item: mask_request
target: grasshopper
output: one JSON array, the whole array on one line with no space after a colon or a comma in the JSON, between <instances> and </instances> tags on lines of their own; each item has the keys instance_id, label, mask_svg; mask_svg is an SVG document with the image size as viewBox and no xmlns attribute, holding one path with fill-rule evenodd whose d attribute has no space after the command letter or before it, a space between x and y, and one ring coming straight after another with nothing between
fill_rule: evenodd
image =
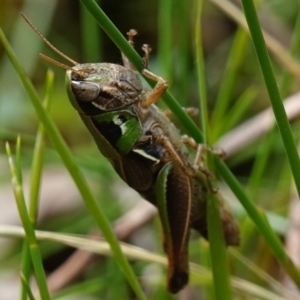
<instances>
[{"instance_id":1,"label":"grasshopper","mask_svg":"<svg viewBox=\"0 0 300 300\"><path fill-rule=\"evenodd\" d=\"M163 112L154 105L167 89L168 85L164 79L151 72L147 68L150 50L149 45L142 46L145 53L142 75L157 82L155 87L149 91L145 90L135 70L131 65L127 58L122 54L124 66L110 63L93 63L79 64L66 56L48 42L26 17L22 15L27 22L53 50L69 60L75 66L71 67L62 64L42 55L47 60L66 69L66 82L69 99L92 135L100 151L110 162L121 178L132 188L158 208L164 237L163 246L168 258L169 265L168 270L167 285L170 292L177 293L188 283L188 244L190 228L197 230L203 237L207 238L206 205L207 186L203 177L204 170L201 163L203 146L197 144L190 138L182 137L180 133ZM220 213L223 226L224 237L227 245L237 245L239 241L239 231L236 223L231 213L219 196ZM130 30L128 34L128 41L133 47L133 38L136 34L136 30Z\"/></svg>"}]
</instances>

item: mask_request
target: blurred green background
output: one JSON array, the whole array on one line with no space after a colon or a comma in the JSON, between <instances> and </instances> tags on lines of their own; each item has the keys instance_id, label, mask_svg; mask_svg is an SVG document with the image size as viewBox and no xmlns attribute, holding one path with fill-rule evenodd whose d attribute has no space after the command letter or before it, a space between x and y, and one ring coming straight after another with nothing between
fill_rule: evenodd
<instances>
[{"instance_id":1,"label":"blurred green background","mask_svg":"<svg viewBox=\"0 0 300 300\"><path fill-rule=\"evenodd\" d=\"M64 61L45 45L20 16L20 11L24 12L27 16L52 44L74 60L80 62L106 62L121 63L120 52L84 8L79 1L69 0L54 1L40 0L15 1L0 0L0 24L24 68L39 92L43 97L46 72L49 67L55 72L55 82L51 98L51 115L74 154L76 160L89 180L104 210L111 221L118 219L123 213L139 202L140 198L123 184L106 161L99 153L89 133L68 101L64 81L65 71L40 59L38 53L43 53L59 61ZM269 106L269 100L250 39L228 15L211 1L204 1L202 24L203 46L210 118L211 143L216 143L218 139ZM131 28L137 29L136 48L142 56L141 45L147 42L153 48L150 64L150 69L167 79L170 85L170 90L183 107L198 107L198 81L196 71L195 36L195 17L196 1L175 0L171 1L116 1L102 0L99 4L108 16L124 35ZM228 158L228 164L257 204L273 217L271 226L284 239L287 228L289 207L291 200L291 177L281 141L275 131L270 135L264 135ZM0 205L4 208L0 220L5 224L18 224L12 196L7 192L10 188L10 177L4 145L7 140L14 146L18 133L22 140L22 162L25 178L30 171L38 118L0 44ZM41 206L40 229L86 235L94 225L91 217L83 207L80 198L50 143L46 137L46 146L43 188L41 193L50 202L52 191L55 196L52 207L58 206L57 210L51 210L51 205ZM75 282L75 292L69 292L70 299L76 295L85 295L86 299L134 299L128 284L113 260L109 258L101 261L95 260L80 275ZM288 50L290 46L299 12L298 0L271 0L258 3L261 26ZM242 234L241 254L250 259L263 271L283 282L278 266L266 244L246 217L236 202L230 203L241 224ZM7 282L16 282L22 244L21 241L7 245L0 254L2 269L0 273L0 291ZM159 221L155 220L132 236L131 242L155 252L161 253ZM50 273L65 261L74 250L55 244L41 243L46 272ZM255 273L250 273L248 268L232 258L233 274L269 289L272 284L264 281ZM191 243L191 260L209 266L207 244L202 240L199 254L199 241L194 239ZM199 285L182 295L177 296L178 299L213 299L210 282L203 288ZM163 288L164 279L162 274L159 282L147 290L149 299L173 299ZM279 84L287 71L285 66L278 62L278 57L271 55L275 74ZM138 274L155 274L163 271L139 262L132 265ZM298 91L299 79L292 76L282 94L284 98ZM299 138L299 121L295 120L292 125L295 138ZM227 101L227 108L217 116L216 112L222 101ZM242 296L237 293L235 299L252 299L246 294ZM226 82L231 70L234 74L231 83ZM178 120L174 119L179 128L184 132ZM225 198L233 197L224 190ZM195 121L200 126L200 119L196 116ZM59 206L66 199L67 206ZM100 285L98 279L99 273L102 280ZM231 1L238 5L240 1Z\"/></svg>"}]
</instances>

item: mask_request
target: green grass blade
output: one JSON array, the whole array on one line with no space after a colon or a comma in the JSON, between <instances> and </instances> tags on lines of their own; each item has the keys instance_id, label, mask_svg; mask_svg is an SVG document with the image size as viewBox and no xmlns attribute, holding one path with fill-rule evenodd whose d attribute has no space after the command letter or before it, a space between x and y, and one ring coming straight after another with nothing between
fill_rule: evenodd
<instances>
[{"instance_id":1,"label":"green grass blade","mask_svg":"<svg viewBox=\"0 0 300 300\"><path fill-rule=\"evenodd\" d=\"M216 299L220 299L229 300L233 297L231 288L226 249L220 216L220 212L218 196L209 191L208 191L207 196L207 215L208 237L210 245L210 253L213 277L214 292ZM204 66L201 28L201 18L203 2L202 0L197 0L197 12L195 26L195 34L197 65L197 71L199 82L199 86L200 106L204 143L208 143L209 136L208 121L208 114L207 101L206 88L205 71ZM210 155L206 155L208 163L207 163L209 170L214 170L213 161ZM209 184L206 185L209 190Z\"/></svg>"},{"instance_id":2,"label":"green grass blade","mask_svg":"<svg viewBox=\"0 0 300 300\"><path fill-rule=\"evenodd\" d=\"M102 60L102 58L101 33L97 24L94 19L91 18L89 13L84 6L81 5L80 8L81 31L81 35L82 47L84 55L84 61L89 62L98 62Z\"/></svg>"},{"instance_id":3,"label":"green grass blade","mask_svg":"<svg viewBox=\"0 0 300 300\"><path fill-rule=\"evenodd\" d=\"M59 243L80 249L83 249L90 252L102 255L111 256L111 251L109 245L104 241L96 241L91 238L81 237L60 233L36 230L36 235L39 240L47 240ZM231 280L233 288L240 294L241 293L250 299L255 299L282 300L282 294L278 295L273 292L259 286L248 281L232 276ZM130 245L125 243L121 243L124 253L133 260L155 263L165 266L167 265L166 259L161 255L155 254L144 249ZM200 265L194 263L190 263L191 281L200 285L208 286L212 284L212 277L209 269ZM0 225L0 236L7 237L24 238L24 229L18 226L6 225ZM284 295L289 295L290 297L285 299L297 300L291 296L291 294L287 288L281 287L280 290L284 290Z\"/></svg>"},{"instance_id":4,"label":"green grass blade","mask_svg":"<svg viewBox=\"0 0 300 300\"><path fill-rule=\"evenodd\" d=\"M235 126L241 121L242 121L249 109L252 104L254 99L257 94L257 92L255 88L250 86L249 88L244 91L236 101L236 102L228 112L223 118L224 121L216 125L216 128L214 128L214 134L216 137L220 137L223 133L224 134Z\"/></svg>"},{"instance_id":5,"label":"green grass blade","mask_svg":"<svg viewBox=\"0 0 300 300\"><path fill-rule=\"evenodd\" d=\"M260 144L259 147L258 156L257 154L253 169L249 178L248 189L251 194L250 198L254 200L257 196L261 185L264 171L268 161L271 156L271 151L273 150L273 146L276 141L277 132L274 127L266 136ZM291 45L290 52L291 57L295 58L297 56L300 45L300 13L299 11L298 16L294 30L293 37ZM287 93L290 87L292 82L292 78L291 74L287 71L285 71L282 76L280 85L279 85L282 96L287 96ZM281 191L285 190L282 187L278 186L276 191ZM282 171L282 176L286 176L286 171L284 168ZM280 179L279 182L283 182Z\"/></svg>"},{"instance_id":6,"label":"green grass blade","mask_svg":"<svg viewBox=\"0 0 300 300\"><path fill-rule=\"evenodd\" d=\"M17 136L16 149L16 159L15 157L17 168L15 169L16 173L15 174L17 178L19 183L22 185L23 181L22 171L21 166L21 140L19 135Z\"/></svg>"},{"instance_id":7,"label":"green grass blade","mask_svg":"<svg viewBox=\"0 0 300 300\"><path fill-rule=\"evenodd\" d=\"M261 183L263 178L263 174L270 158L270 153L272 150L275 142L278 135L277 131L271 130L265 137L262 142L258 145L258 149L253 167L252 168L251 174L249 178L247 189L249 192L249 198L251 199L255 199L258 197L261 186Z\"/></svg>"},{"instance_id":8,"label":"green grass blade","mask_svg":"<svg viewBox=\"0 0 300 300\"><path fill-rule=\"evenodd\" d=\"M26 235L26 239L29 246L31 256L31 260L35 271L35 275L39 290L41 298L46 300L50 299L50 295L47 287L46 276L43 267L42 258L37 242L35 235L34 229L30 220L27 210L21 182L19 174L21 169L20 165L16 165L13 159L11 151L8 143L6 143L6 150L9 162L12 178L12 183L18 210ZM20 138L17 142L17 152L19 156L20 150ZM18 159L17 163L21 162Z\"/></svg>"},{"instance_id":9,"label":"green grass blade","mask_svg":"<svg viewBox=\"0 0 300 300\"><path fill-rule=\"evenodd\" d=\"M242 3L246 18L257 56L263 75L276 120L281 136L287 155L298 193L300 196L300 162L299 157L285 110L283 104L275 78L268 53L259 23L254 4L252 0L242 0Z\"/></svg>"},{"instance_id":10,"label":"green grass blade","mask_svg":"<svg viewBox=\"0 0 300 300\"><path fill-rule=\"evenodd\" d=\"M25 278L24 274L21 273L20 277L22 282L22 287L25 291L26 295L25 293L25 298L21 298L27 300L27 296L29 299L30 300L35 300L34 296L30 288L30 286L27 279Z\"/></svg>"},{"instance_id":11,"label":"green grass blade","mask_svg":"<svg viewBox=\"0 0 300 300\"><path fill-rule=\"evenodd\" d=\"M232 95L236 82L238 76L238 72L244 59L246 51L246 47L248 43L248 34L244 30L240 28L235 35L233 43L223 76L224 77L221 84L212 114L211 119L212 128L218 128L221 120L223 120L229 106ZM213 140L218 139L218 132L213 132L214 135Z\"/></svg>"},{"instance_id":12,"label":"green grass blade","mask_svg":"<svg viewBox=\"0 0 300 300\"><path fill-rule=\"evenodd\" d=\"M93 195L84 176L75 161L68 147L59 132L53 121L52 121L43 107L35 90L15 56L2 30L0 30L0 39L15 69L18 74L31 101L36 111L44 125L47 132L52 142L77 186L81 194L87 208L106 239L111 246L115 258L134 290L140 299L145 299L141 288L126 258L122 252L118 241L115 236L107 219L103 213L97 201Z\"/></svg>"},{"instance_id":13,"label":"green grass blade","mask_svg":"<svg viewBox=\"0 0 300 300\"><path fill-rule=\"evenodd\" d=\"M296 285L300 288L300 273L299 269L295 266L287 254L280 240L274 231L273 231L268 222L262 213L262 211L256 208L254 204L249 200L243 189L232 174L223 161L222 161L216 157L215 159L215 163L220 174L229 187L239 200L246 210L248 215L253 221L257 227L259 231L268 243L276 257L285 270L294 281Z\"/></svg>"},{"instance_id":14,"label":"green grass blade","mask_svg":"<svg viewBox=\"0 0 300 300\"><path fill-rule=\"evenodd\" d=\"M38 203L42 169L44 156L44 147L45 131L44 126L40 122L36 138L31 169L30 185L29 206L29 218L34 228L35 228L39 205ZM22 263L21 270L23 277L26 282L29 282L30 276L31 264L30 255L30 251L27 243L24 242L22 253ZM46 79L46 95L44 101L44 105L47 111L49 109L50 97L51 92L53 87L54 78L54 74L52 71L48 71ZM26 300L28 292L27 288L23 283L21 294L21 299Z\"/></svg>"},{"instance_id":15,"label":"green grass blade","mask_svg":"<svg viewBox=\"0 0 300 300\"><path fill-rule=\"evenodd\" d=\"M227 250L225 244L221 221L220 216L220 210L219 205L218 196L213 194L214 193L209 192L207 202L207 214L208 232L208 236L210 244L210 251L213 279L214 290L216 299L228 300L233 299L232 291L230 281L229 269L228 265L227 256Z\"/></svg>"},{"instance_id":16,"label":"green grass blade","mask_svg":"<svg viewBox=\"0 0 300 300\"><path fill-rule=\"evenodd\" d=\"M273 277L260 268L254 263L249 259L245 257L238 251L232 248L229 251L230 256L232 256L248 269L248 271L253 273L264 281L267 285L271 286L273 290L283 297L285 299L294 299L295 296L292 291L289 291L289 288L285 288L283 284L278 281Z\"/></svg>"},{"instance_id":17,"label":"green grass blade","mask_svg":"<svg viewBox=\"0 0 300 300\"><path fill-rule=\"evenodd\" d=\"M203 143L208 145L208 139L209 135L208 128L208 112L207 103L206 84L204 64L203 56L202 39L202 35L201 31L202 29L201 22L202 4L203 4L201 0L198 0L196 21L195 24L195 34L196 56L197 72L199 83L199 90L200 104L201 120L203 136Z\"/></svg>"},{"instance_id":18,"label":"green grass blade","mask_svg":"<svg viewBox=\"0 0 300 300\"><path fill-rule=\"evenodd\" d=\"M43 162L44 157L45 141L45 130L44 125L40 122L38 129L35 146L34 148L33 159L31 168L30 187L30 193L29 197L30 201L29 212L29 216L34 226L37 218L38 210L38 205L39 193L41 181ZM50 107L50 96L52 92L54 81L54 73L50 70L48 70L46 78L46 87L45 98L43 102L43 107L44 105L46 111L49 111Z\"/></svg>"},{"instance_id":19,"label":"green grass blade","mask_svg":"<svg viewBox=\"0 0 300 300\"><path fill-rule=\"evenodd\" d=\"M158 13L158 46L157 44L158 52L158 60L159 66L162 66L161 70L162 72L162 76L169 82L173 78L172 71L172 57L171 53L173 53L172 48L172 14L173 0L160 0L158 6L159 4Z\"/></svg>"},{"instance_id":20,"label":"green grass blade","mask_svg":"<svg viewBox=\"0 0 300 300\"><path fill-rule=\"evenodd\" d=\"M174 52L174 44L172 49L170 49L170 53L175 52L176 54L175 59L176 63L176 67L174 66L173 72L179 75L176 81L176 90L178 95L180 95L180 102L182 106L186 107L189 103L188 97L190 94L189 88L193 86L190 81L191 77L191 67L190 63L191 57L191 47L194 43L191 43L192 34L190 33L191 7L194 4L193 1L186 1L178 0L176 1L172 1L175 12L175 17L173 17L173 26L178 28L175 32L175 36L177 41L176 50ZM179 22L177 25L176 21ZM173 60L174 63L174 57Z\"/></svg>"}]
</instances>

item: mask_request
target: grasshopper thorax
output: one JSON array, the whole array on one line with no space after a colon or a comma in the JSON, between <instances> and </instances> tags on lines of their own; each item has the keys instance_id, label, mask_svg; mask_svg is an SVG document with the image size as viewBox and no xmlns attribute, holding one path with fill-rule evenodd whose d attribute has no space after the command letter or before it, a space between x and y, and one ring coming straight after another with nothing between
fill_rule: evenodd
<instances>
[{"instance_id":1,"label":"grasshopper thorax","mask_svg":"<svg viewBox=\"0 0 300 300\"><path fill-rule=\"evenodd\" d=\"M66 72L66 79L69 91L77 103L83 110L87 103L93 106L99 111L100 110L104 112L122 109L130 106L135 102L140 100L143 94L143 89L142 84L136 73L132 70L116 64L106 63L89 63L87 64L78 64Z\"/></svg>"}]
</instances>

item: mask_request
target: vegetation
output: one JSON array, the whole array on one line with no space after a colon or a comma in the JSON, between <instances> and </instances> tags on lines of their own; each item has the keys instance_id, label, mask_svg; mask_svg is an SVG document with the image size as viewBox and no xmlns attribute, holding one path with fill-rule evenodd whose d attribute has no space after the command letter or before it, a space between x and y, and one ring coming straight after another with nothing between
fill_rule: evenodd
<instances>
[{"instance_id":1,"label":"vegetation","mask_svg":"<svg viewBox=\"0 0 300 300\"><path fill-rule=\"evenodd\" d=\"M42 49L43 53L60 61L42 42L19 15L20 7L13 7L9 1L0 2L1 47L0 90L0 158L1 166L0 219L8 222L0 222L0 236L9 237L0 253L1 266L0 277L5 282L8 273L22 271L14 280L22 285L17 295L22 299L34 299L38 293L42 299L73 299L77 296L93 299L188 299L196 296L200 299L295 299L300 295L288 288L290 282L300 289L300 271L291 260L294 238L288 224L293 228L296 221L293 215L297 208L300 189L299 157L297 152L299 116L297 86L300 76L300 67L296 56L300 42L300 13L298 1L290 0L288 8L283 0L259 2L255 8L252 1L243 0L241 9L226 0L197 1L159 0L157 11L154 3L103 1L100 10L93 0L69 1L41 1L37 3L29 0L24 2L22 10L56 47L76 61L85 62L107 61L121 63L120 49L140 72L141 67L140 48L144 41L154 47L149 68L169 81L170 87L160 104L163 109L167 107L174 113L171 117L182 132L190 135L199 143L205 143L224 150L228 156L224 161L216 157L209 157L209 168L218 180L216 184L239 222L241 231L241 246L235 249L223 249L219 242L218 216L213 197L208 199L209 231L210 243L193 235L190 244L190 287L175 296L169 294L165 287L165 261L162 247L159 224L152 208L145 203L119 179L107 161L100 155L86 129L67 100L64 84L64 70L51 66L56 72L46 71L50 64L39 61L37 53ZM17 220L10 216L13 202L5 191L11 178L19 215ZM123 38L129 28L138 28L139 34L134 51ZM200 113L191 120L182 107L200 107ZM97 242L90 232L96 225L105 239ZM36 275L37 291L30 282L31 271ZM22 223L26 237L20 227L6 225ZM267 28L270 23L275 24L273 33ZM38 5L44 14L34 14ZM285 111L283 105L287 100L290 108ZM127 243L119 242L112 230L110 223L119 239ZM258 21L257 14L266 18ZM243 21L243 11L247 22ZM75 184L69 183L70 177Z\"/></svg>"}]
</instances>

